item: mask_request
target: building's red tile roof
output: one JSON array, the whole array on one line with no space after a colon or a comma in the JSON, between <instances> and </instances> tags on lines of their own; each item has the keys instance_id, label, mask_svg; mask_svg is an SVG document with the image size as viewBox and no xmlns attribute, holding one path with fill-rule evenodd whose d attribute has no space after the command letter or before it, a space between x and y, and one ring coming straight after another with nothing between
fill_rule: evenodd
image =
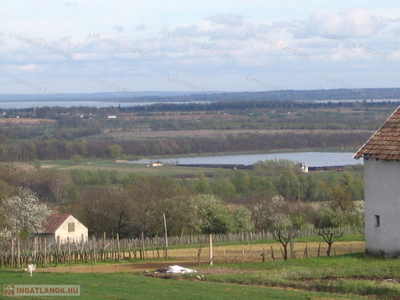
<instances>
[{"instance_id":1,"label":"building's red tile roof","mask_svg":"<svg viewBox=\"0 0 400 300\"><path fill-rule=\"evenodd\" d=\"M44 233L50 233L54 234L57 229L72 215L69 214L52 214L46 219L44 227Z\"/></svg>"},{"instance_id":2,"label":"building's red tile roof","mask_svg":"<svg viewBox=\"0 0 400 300\"><path fill-rule=\"evenodd\" d=\"M386 121L369 139L358 151L354 156L355 159L358 159L363 156L367 159L370 158L375 158L391 160L400 160L400 106L393 113Z\"/></svg>"}]
</instances>

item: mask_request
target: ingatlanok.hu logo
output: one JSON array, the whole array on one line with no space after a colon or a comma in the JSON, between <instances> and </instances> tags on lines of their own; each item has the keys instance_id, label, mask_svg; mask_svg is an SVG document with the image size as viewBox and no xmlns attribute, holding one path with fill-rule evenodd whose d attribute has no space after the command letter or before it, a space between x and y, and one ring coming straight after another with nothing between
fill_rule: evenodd
<instances>
[{"instance_id":1,"label":"ingatlanok.hu logo","mask_svg":"<svg viewBox=\"0 0 400 300\"><path fill-rule=\"evenodd\" d=\"M80 296L81 292L80 285L19 285L5 284L4 287L4 296L64 296Z\"/></svg>"}]
</instances>

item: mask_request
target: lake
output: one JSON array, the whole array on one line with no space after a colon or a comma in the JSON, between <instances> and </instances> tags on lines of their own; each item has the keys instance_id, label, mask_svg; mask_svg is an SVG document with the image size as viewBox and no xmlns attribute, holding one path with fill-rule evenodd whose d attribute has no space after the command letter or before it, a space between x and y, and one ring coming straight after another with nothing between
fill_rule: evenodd
<instances>
[{"instance_id":1,"label":"lake","mask_svg":"<svg viewBox=\"0 0 400 300\"><path fill-rule=\"evenodd\" d=\"M194 164L238 164L251 165L258 161L280 159L287 159L297 161L305 164L310 167L331 166L353 165L358 164L363 164L363 160L357 160L353 159L354 152L293 152L289 153L279 153L257 154L230 155L212 156L196 156L173 158L164 158L149 160L129 161L132 163L148 164L152 161L161 161L165 163Z\"/></svg>"},{"instance_id":2,"label":"lake","mask_svg":"<svg viewBox=\"0 0 400 300\"><path fill-rule=\"evenodd\" d=\"M49 106L50 107L56 106L63 107L74 107L72 106L78 107L80 106L101 108L106 107L115 107L122 106L120 107L138 106L142 106L155 104L160 103L177 104L188 103L190 102L134 102L100 101L0 101L0 108L5 109L19 109L28 108Z\"/></svg>"}]
</instances>

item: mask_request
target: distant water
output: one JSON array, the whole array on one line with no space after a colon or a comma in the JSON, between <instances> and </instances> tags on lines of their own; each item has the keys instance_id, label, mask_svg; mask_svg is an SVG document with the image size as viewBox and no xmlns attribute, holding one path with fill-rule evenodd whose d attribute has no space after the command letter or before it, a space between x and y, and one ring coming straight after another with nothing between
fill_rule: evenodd
<instances>
[{"instance_id":1,"label":"distant water","mask_svg":"<svg viewBox=\"0 0 400 300\"><path fill-rule=\"evenodd\" d=\"M297 161L305 164L310 167L327 166L335 166L348 165L363 164L363 160L357 160L353 159L354 153L350 152L293 152L291 153L256 154L233 155L211 156L196 156L176 158L167 158L155 159L166 163L173 163L177 162L181 164L238 164L251 165L258 161L281 159L287 159ZM150 164L150 160L140 160L138 161L131 161L130 163Z\"/></svg>"},{"instance_id":2,"label":"distant water","mask_svg":"<svg viewBox=\"0 0 400 300\"><path fill-rule=\"evenodd\" d=\"M176 104L191 103L189 102L134 102L100 101L0 101L0 108L7 109L13 109L13 108L17 109L28 108L49 106L50 107L56 106L63 107L73 107L73 106L77 107L81 106L102 108L103 107L116 107L120 106L122 107L137 106L141 106L150 105L158 103L172 104Z\"/></svg>"}]
</instances>

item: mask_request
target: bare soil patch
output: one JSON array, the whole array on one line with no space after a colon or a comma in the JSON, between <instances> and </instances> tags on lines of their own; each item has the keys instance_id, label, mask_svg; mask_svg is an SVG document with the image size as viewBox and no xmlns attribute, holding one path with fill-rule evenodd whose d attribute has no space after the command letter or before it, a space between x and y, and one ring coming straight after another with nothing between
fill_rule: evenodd
<instances>
[{"instance_id":1,"label":"bare soil patch","mask_svg":"<svg viewBox=\"0 0 400 300\"><path fill-rule=\"evenodd\" d=\"M281 134L293 134L316 133L325 133L348 132L345 130L341 131L325 130L271 130L241 129L239 130L193 130L149 131L139 131L117 132L109 132L100 134L95 137L100 138L98 137L107 138L111 138L123 140L135 140L147 138L206 138L210 138L218 136L229 136L227 135L235 136L243 134L266 134L270 135ZM359 130L360 133L364 132L373 133L373 131L367 130Z\"/></svg>"},{"instance_id":2,"label":"bare soil patch","mask_svg":"<svg viewBox=\"0 0 400 300\"><path fill-rule=\"evenodd\" d=\"M179 265L185 267L194 267L198 264L185 261L161 261L159 262L142 262L134 263L116 264L104 265L78 266L67 266L57 267L41 268L36 271L37 272L66 273L70 272L77 273L105 273L124 272L147 271L152 271L165 268L172 265Z\"/></svg>"},{"instance_id":3,"label":"bare soil patch","mask_svg":"<svg viewBox=\"0 0 400 300\"><path fill-rule=\"evenodd\" d=\"M57 120L38 118L0 118L0 123L3 124L13 126L19 126L23 124L43 124L52 125L57 124Z\"/></svg>"}]
</instances>

